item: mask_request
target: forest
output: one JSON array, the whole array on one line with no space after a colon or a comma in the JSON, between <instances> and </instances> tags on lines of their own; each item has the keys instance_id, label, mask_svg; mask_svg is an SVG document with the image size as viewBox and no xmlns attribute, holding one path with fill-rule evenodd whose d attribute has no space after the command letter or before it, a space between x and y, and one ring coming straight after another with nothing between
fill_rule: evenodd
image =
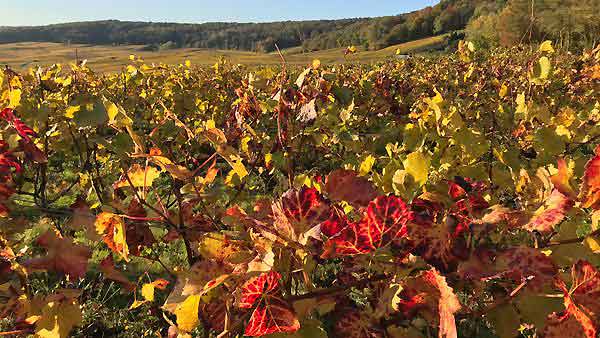
<instances>
[{"instance_id":1,"label":"forest","mask_svg":"<svg viewBox=\"0 0 600 338\"><path fill-rule=\"evenodd\" d=\"M439 4L410 13L386 17L333 20L262 23L214 23L192 24L125 22L112 20L106 21L71 23L38 27L0 27L0 43L27 41L115 45L126 44L145 45L145 50L155 50L185 47L200 48L245 50L263 52L274 52L277 46L281 49L300 47L305 51L320 50L354 45L363 47L368 50L375 50L404 42L446 33L466 31L470 39L484 46L508 46L523 42L539 42L549 39L555 40L561 48L574 49L593 46L599 40L600 24L598 17L600 3L595 0L482 0L443 0Z\"/></svg>"}]
</instances>

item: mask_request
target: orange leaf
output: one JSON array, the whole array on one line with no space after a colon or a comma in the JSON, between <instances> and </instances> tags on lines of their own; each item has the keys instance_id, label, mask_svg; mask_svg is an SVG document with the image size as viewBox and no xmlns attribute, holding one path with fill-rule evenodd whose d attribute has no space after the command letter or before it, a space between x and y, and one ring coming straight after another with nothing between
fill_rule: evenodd
<instances>
[{"instance_id":1,"label":"orange leaf","mask_svg":"<svg viewBox=\"0 0 600 338\"><path fill-rule=\"evenodd\" d=\"M569 182L570 178L568 167L566 161L563 159L558 159L558 173L550 177L550 179L554 186L554 188L561 192L563 194L567 196L571 199L575 199L576 194L571 186Z\"/></svg>"},{"instance_id":2,"label":"orange leaf","mask_svg":"<svg viewBox=\"0 0 600 338\"><path fill-rule=\"evenodd\" d=\"M129 251L126 239L126 233L125 224L122 217L112 213L104 212L97 216L95 224L97 232L101 235L104 241L114 252L119 253L127 262Z\"/></svg>"},{"instance_id":3,"label":"orange leaf","mask_svg":"<svg viewBox=\"0 0 600 338\"><path fill-rule=\"evenodd\" d=\"M437 270L433 269L428 271L423 272L418 276L407 280L400 294L399 310L403 312L405 316L410 316L417 312L421 313L426 320L439 323L439 337L457 338L457 335L454 314L460 310L461 306L451 287L449 287L444 276L440 275Z\"/></svg>"},{"instance_id":4,"label":"orange leaf","mask_svg":"<svg viewBox=\"0 0 600 338\"><path fill-rule=\"evenodd\" d=\"M584 208L592 208L596 210L600 210L600 145L598 145L595 151L596 156L589 161L586 165L579 197Z\"/></svg>"},{"instance_id":5,"label":"orange leaf","mask_svg":"<svg viewBox=\"0 0 600 338\"><path fill-rule=\"evenodd\" d=\"M599 330L600 319L598 316L600 309L600 272L588 262L584 261L579 261L573 265L571 273L572 277L572 285L569 290L562 280L557 281L557 286L564 292L564 302L566 310L564 313L550 316L545 331L544 337L579 337L596 338ZM579 322L579 326L574 324Z\"/></svg>"}]
</instances>

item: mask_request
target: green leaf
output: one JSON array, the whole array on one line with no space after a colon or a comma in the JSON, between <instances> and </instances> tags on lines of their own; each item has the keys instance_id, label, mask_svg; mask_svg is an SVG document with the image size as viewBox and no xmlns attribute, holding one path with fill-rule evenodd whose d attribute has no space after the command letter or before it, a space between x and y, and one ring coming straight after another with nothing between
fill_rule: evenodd
<instances>
[{"instance_id":1,"label":"green leaf","mask_svg":"<svg viewBox=\"0 0 600 338\"><path fill-rule=\"evenodd\" d=\"M545 326L547 316L554 312L559 312L564 310L563 298L541 296L528 292L524 292L519 295L515 301L515 304L522 317L524 323L534 324L539 330Z\"/></svg>"},{"instance_id":2,"label":"green leaf","mask_svg":"<svg viewBox=\"0 0 600 338\"><path fill-rule=\"evenodd\" d=\"M501 338L513 338L519 336L519 329L521 325L520 319L519 315L512 304L505 304L498 307L489 312L486 316L493 326L495 330L497 335Z\"/></svg>"},{"instance_id":3,"label":"green leaf","mask_svg":"<svg viewBox=\"0 0 600 338\"><path fill-rule=\"evenodd\" d=\"M534 146L539 155L550 158L556 155L560 154L564 152L566 146L564 137L562 137L556 134L555 130L546 127L544 128L540 128L536 133L534 137Z\"/></svg>"},{"instance_id":4,"label":"green leaf","mask_svg":"<svg viewBox=\"0 0 600 338\"><path fill-rule=\"evenodd\" d=\"M327 338L328 336L326 331L322 328L322 324L320 321L313 319L309 319L301 322L300 330L292 333L279 333L270 335L267 337L276 338Z\"/></svg>"},{"instance_id":5,"label":"green leaf","mask_svg":"<svg viewBox=\"0 0 600 338\"><path fill-rule=\"evenodd\" d=\"M97 100L86 104L81 105L80 110L74 113L74 118L75 122L78 127L93 127L104 124L108 121L108 114L106 109L104 105L101 101Z\"/></svg>"}]
</instances>

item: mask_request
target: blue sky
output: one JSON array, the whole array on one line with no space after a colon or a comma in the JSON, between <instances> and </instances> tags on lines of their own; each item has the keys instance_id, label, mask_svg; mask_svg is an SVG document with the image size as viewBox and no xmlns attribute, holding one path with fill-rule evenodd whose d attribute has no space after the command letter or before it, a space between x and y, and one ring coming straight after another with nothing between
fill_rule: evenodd
<instances>
[{"instance_id":1,"label":"blue sky","mask_svg":"<svg viewBox=\"0 0 600 338\"><path fill-rule=\"evenodd\" d=\"M0 6L2 13L1 25L13 26L22 25L37 25L66 22L111 19L142 21L175 22L185 22L196 23L214 21L260 22L270 21L361 17L399 14L435 4L439 0L240 0L94 0L2 0Z\"/></svg>"}]
</instances>

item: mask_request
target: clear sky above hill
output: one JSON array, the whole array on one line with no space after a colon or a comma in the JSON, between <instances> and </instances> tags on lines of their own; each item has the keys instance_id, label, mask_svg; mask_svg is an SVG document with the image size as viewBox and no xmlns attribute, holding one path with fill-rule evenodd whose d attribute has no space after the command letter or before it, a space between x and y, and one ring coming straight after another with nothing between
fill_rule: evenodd
<instances>
[{"instance_id":1,"label":"clear sky above hill","mask_svg":"<svg viewBox=\"0 0 600 338\"><path fill-rule=\"evenodd\" d=\"M113 19L137 21L178 22L197 23L219 21L254 22L317 19L330 19L392 15L398 14L422 8L440 2L436 0L220 0L94 0L90 1L76 0L2 0L2 18L0 26L39 25L67 22Z\"/></svg>"}]
</instances>

